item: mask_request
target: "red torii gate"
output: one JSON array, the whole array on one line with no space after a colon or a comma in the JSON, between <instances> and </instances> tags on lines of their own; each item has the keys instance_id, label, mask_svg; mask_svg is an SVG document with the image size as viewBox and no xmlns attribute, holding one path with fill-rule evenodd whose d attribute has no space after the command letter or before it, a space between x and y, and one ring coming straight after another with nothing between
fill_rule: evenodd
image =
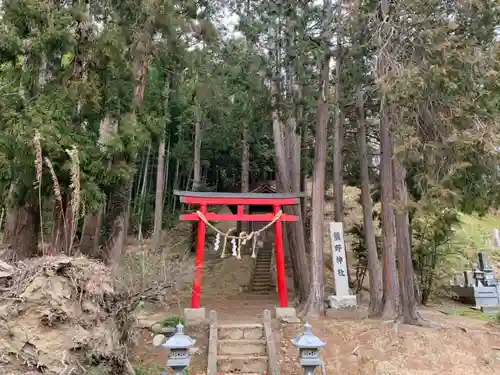
<instances>
[{"instance_id":1,"label":"red torii gate","mask_svg":"<svg viewBox=\"0 0 500 375\"><path fill-rule=\"evenodd\" d=\"M275 242L275 255L276 261L278 294L280 307L288 307L287 290L286 286L282 228L282 222L298 221L297 216L283 213L276 219L282 206L298 204L302 193L295 194L265 193L222 193L204 192L174 191L175 195L180 196L180 202L187 204L198 205L200 213L209 221L249 221L270 222L274 220ZM180 215L180 221L198 221L196 248L196 255L194 276L192 290L191 308L199 308L202 276L206 226L205 222L195 212ZM237 214L220 214L207 211L207 205L237 205ZM273 206L273 213L259 214L244 214L244 205Z\"/></svg>"}]
</instances>

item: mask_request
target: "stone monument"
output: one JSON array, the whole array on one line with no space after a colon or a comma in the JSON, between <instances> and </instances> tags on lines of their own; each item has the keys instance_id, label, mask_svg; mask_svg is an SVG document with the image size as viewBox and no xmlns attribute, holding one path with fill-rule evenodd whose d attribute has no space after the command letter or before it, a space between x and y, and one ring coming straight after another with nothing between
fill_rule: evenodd
<instances>
[{"instance_id":1,"label":"stone monument","mask_svg":"<svg viewBox=\"0 0 500 375\"><path fill-rule=\"evenodd\" d=\"M327 298L329 307L333 309L355 309L357 306L357 298L355 295L351 295L348 280L348 272L347 267L345 245L344 243L343 222L330 222L329 226L331 242L333 268L335 283L335 295L331 295Z\"/></svg>"}]
</instances>

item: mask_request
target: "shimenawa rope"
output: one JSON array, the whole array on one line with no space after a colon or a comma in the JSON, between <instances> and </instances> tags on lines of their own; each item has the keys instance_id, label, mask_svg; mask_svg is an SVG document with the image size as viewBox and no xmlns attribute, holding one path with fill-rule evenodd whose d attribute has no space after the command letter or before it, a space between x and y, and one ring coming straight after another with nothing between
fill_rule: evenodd
<instances>
[{"instance_id":1,"label":"shimenawa rope","mask_svg":"<svg viewBox=\"0 0 500 375\"><path fill-rule=\"evenodd\" d=\"M229 234L237 229L233 227L226 232L221 231L213 225L206 219L205 215L198 210L196 213L199 218L209 227L213 229L215 232L224 237L223 250L222 248L221 258L225 257L225 250L228 239L238 240L237 247L237 259L241 259L241 245L245 245L249 240L253 239L252 250L252 258L256 258L255 247L256 249L257 238L261 233L270 227L279 220L282 214L282 210L278 211L273 220L260 229L256 231L252 231L251 233L242 232L237 236L233 236Z\"/></svg>"}]
</instances>

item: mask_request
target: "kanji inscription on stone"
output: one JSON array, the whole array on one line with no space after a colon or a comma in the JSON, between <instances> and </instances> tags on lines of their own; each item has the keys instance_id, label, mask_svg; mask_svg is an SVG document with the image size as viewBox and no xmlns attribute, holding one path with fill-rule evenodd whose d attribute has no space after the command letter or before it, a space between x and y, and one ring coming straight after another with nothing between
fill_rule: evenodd
<instances>
[{"instance_id":1,"label":"kanji inscription on stone","mask_svg":"<svg viewBox=\"0 0 500 375\"><path fill-rule=\"evenodd\" d=\"M330 227L329 225L332 253L333 267L334 273L336 296L349 296L349 289L347 273L347 265L345 260L346 256L344 241L343 227L343 223L339 222L330 222Z\"/></svg>"}]
</instances>

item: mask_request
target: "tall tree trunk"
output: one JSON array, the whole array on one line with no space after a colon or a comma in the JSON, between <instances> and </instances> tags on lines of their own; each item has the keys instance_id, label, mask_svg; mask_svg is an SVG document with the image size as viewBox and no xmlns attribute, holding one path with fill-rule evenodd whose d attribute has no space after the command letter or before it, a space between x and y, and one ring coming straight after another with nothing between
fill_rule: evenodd
<instances>
[{"instance_id":1,"label":"tall tree trunk","mask_svg":"<svg viewBox=\"0 0 500 375\"><path fill-rule=\"evenodd\" d=\"M395 220L393 200L392 151L391 143L392 136L390 132L389 120L386 111L382 106L380 114L380 129L381 151L380 173L381 187L382 234L383 249L382 253L383 267L384 289L384 302L383 315L389 317L393 317L398 314L399 296L398 284L396 270L395 247Z\"/></svg>"},{"instance_id":2,"label":"tall tree trunk","mask_svg":"<svg viewBox=\"0 0 500 375\"><path fill-rule=\"evenodd\" d=\"M63 196L62 199L62 208L61 203L56 200L54 201L52 217L52 228L50 248L49 253L53 255L64 253L66 252L68 245L68 231L66 226L67 222L66 217L68 204L67 197Z\"/></svg>"},{"instance_id":3,"label":"tall tree trunk","mask_svg":"<svg viewBox=\"0 0 500 375\"><path fill-rule=\"evenodd\" d=\"M201 110L198 105L196 110L195 133L194 145L193 168L193 191L197 191L200 189L201 179L201 147L202 139L201 118L201 114L200 112Z\"/></svg>"},{"instance_id":4,"label":"tall tree trunk","mask_svg":"<svg viewBox=\"0 0 500 375\"><path fill-rule=\"evenodd\" d=\"M288 172L290 177L290 188L289 192L297 193L301 193L301 135L297 128L297 121L295 113L290 113L286 122L284 134L285 144L285 148L287 155ZM285 251L285 256L297 264L301 263L300 257L294 261L294 257L297 258L297 251L292 251L291 249L303 248L306 254L306 241L303 223L305 219L302 215L302 210L300 204L289 208L293 215L297 216L299 219L297 222L287 223L285 228L287 233L286 237L288 245ZM288 91L298 98L298 91L294 76L290 69L288 73ZM299 294L300 300L303 301L307 298L307 294ZM301 285L295 281L295 289L301 291ZM300 105L297 99L297 103L293 103L294 108Z\"/></svg>"},{"instance_id":5,"label":"tall tree trunk","mask_svg":"<svg viewBox=\"0 0 500 375\"><path fill-rule=\"evenodd\" d=\"M334 146L333 165L334 204L334 218L336 222L344 222L343 170L343 147L344 125L344 117L342 103L343 90L342 85L342 64L343 56L342 35L340 31L337 34L336 59L336 80L335 97L336 105L334 127ZM341 22L340 18L342 6L339 6L339 23Z\"/></svg>"},{"instance_id":6,"label":"tall tree trunk","mask_svg":"<svg viewBox=\"0 0 500 375\"><path fill-rule=\"evenodd\" d=\"M403 166L395 158L392 164L395 202L397 206L396 213L396 226L397 252L399 268L399 279L401 302L401 316L403 323L408 324L420 325L422 322L417 312L417 303L415 295L415 290L413 266L412 261L409 224L408 205L408 193L406 185L406 172Z\"/></svg>"},{"instance_id":7,"label":"tall tree trunk","mask_svg":"<svg viewBox=\"0 0 500 375\"><path fill-rule=\"evenodd\" d=\"M126 215L128 208L128 202L130 195L131 183L125 183L113 193L110 195L107 206L106 215L106 235L107 241L105 245L104 261L110 264L116 265L120 260L125 242L126 222Z\"/></svg>"},{"instance_id":8,"label":"tall tree trunk","mask_svg":"<svg viewBox=\"0 0 500 375\"><path fill-rule=\"evenodd\" d=\"M169 76L165 77L164 100L164 107L165 115L164 126L161 131L158 152L158 160L156 180L155 210L154 219L153 242L154 249L160 248L163 219L163 215L164 203L163 205L165 175L164 177L165 167L165 132L167 127L168 111L169 89L170 85L169 80Z\"/></svg>"},{"instance_id":9,"label":"tall tree trunk","mask_svg":"<svg viewBox=\"0 0 500 375\"><path fill-rule=\"evenodd\" d=\"M296 292L302 301L307 297L309 290L309 272L307 254L306 255L303 225L295 226L296 230L290 230L292 226L287 226L287 236L289 244ZM290 174L290 170L284 136L284 127L281 120L278 109L274 108L272 112L273 136L276 155L277 172L277 186L281 188L285 192L292 192L292 183ZM290 212L300 218L301 216L301 209L294 205ZM278 86L277 82L273 82L273 95L278 95Z\"/></svg>"},{"instance_id":10,"label":"tall tree trunk","mask_svg":"<svg viewBox=\"0 0 500 375\"><path fill-rule=\"evenodd\" d=\"M325 201L324 197L325 189L325 173L327 149L327 141L329 114L328 91L329 93L330 63L331 57L329 47L329 42L331 38L331 22L332 4L331 0L324 0L323 38L324 48L324 58L321 75L320 90L320 94L316 112L315 154L313 174L312 208L311 231L310 272L311 278L309 286L309 293L301 312L307 316L317 316L324 312L324 211Z\"/></svg>"},{"instance_id":11,"label":"tall tree trunk","mask_svg":"<svg viewBox=\"0 0 500 375\"><path fill-rule=\"evenodd\" d=\"M142 225L144 212L144 208L146 201L146 197L148 178L149 167L149 163L151 151L151 143L148 146L144 171L143 178L139 200L139 212L138 235L138 241L143 241Z\"/></svg>"},{"instance_id":12,"label":"tall tree trunk","mask_svg":"<svg viewBox=\"0 0 500 375\"><path fill-rule=\"evenodd\" d=\"M341 26L338 27L336 46L336 57L335 72L336 76L335 99L336 105L334 127L334 144L333 167L334 207L334 221L344 223L344 190L343 167L344 124L345 120L344 115L344 110L342 100L343 95L342 76L343 54L343 49L342 40L343 34ZM346 255L346 263L348 283L351 288L352 286L349 263L349 257ZM338 6L338 12L337 21L338 25L342 25L342 2Z\"/></svg>"},{"instance_id":13,"label":"tall tree trunk","mask_svg":"<svg viewBox=\"0 0 500 375\"><path fill-rule=\"evenodd\" d=\"M249 190L249 174L250 164L249 143L249 139L248 124L245 123L243 126L242 137L242 142L241 140L242 148L242 154L241 177L241 192L246 194Z\"/></svg>"},{"instance_id":14,"label":"tall tree trunk","mask_svg":"<svg viewBox=\"0 0 500 375\"><path fill-rule=\"evenodd\" d=\"M16 217L18 213L18 207L15 203L14 199L16 186L20 182L16 181L12 181L10 184L9 190L6 202L6 211L7 209L6 222L4 228L2 242L3 240L3 244L8 244L12 243L14 234L15 225Z\"/></svg>"},{"instance_id":15,"label":"tall tree trunk","mask_svg":"<svg viewBox=\"0 0 500 375\"><path fill-rule=\"evenodd\" d=\"M88 214L84 217L82 232L79 245L79 251L83 254L93 258L104 260L104 257L99 248L101 224L102 220L102 215L104 212L104 206L100 205L95 211ZM104 152L110 138L117 133L117 122L113 120L109 114L100 121L98 145L102 152ZM111 166L111 160L108 164L109 169Z\"/></svg>"},{"instance_id":16,"label":"tall tree trunk","mask_svg":"<svg viewBox=\"0 0 500 375\"><path fill-rule=\"evenodd\" d=\"M200 188L201 184L201 155L202 133L201 122L202 118L201 113L201 108L196 101L196 115L195 128L194 151L192 169L193 175L193 179L192 190L197 192ZM191 224L191 240L190 238L192 252L195 252L197 229L197 224L194 220ZM188 176L188 184L189 180L191 173Z\"/></svg>"},{"instance_id":17,"label":"tall tree trunk","mask_svg":"<svg viewBox=\"0 0 500 375\"><path fill-rule=\"evenodd\" d=\"M177 156L176 161L176 166L175 171L173 184L173 188L174 190L178 190L179 188L179 180L180 164L180 160ZM173 215L176 211L177 200L178 200L175 195L172 195L172 213Z\"/></svg>"},{"instance_id":18,"label":"tall tree trunk","mask_svg":"<svg viewBox=\"0 0 500 375\"><path fill-rule=\"evenodd\" d=\"M40 216L38 203L36 199L30 199L26 204L20 207L16 207L11 210L11 214L9 220L6 224L6 232L9 236L9 249L1 257L7 261L15 261L37 256L38 254L38 237L40 229Z\"/></svg>"},{"instance_id":19,"label":"tall tree trunk","mask_svg":"<svg viewBox=\"0 0 500 375\"><path fill-rule=\"evenodd\" d=\"M361 200L363 211L364 237L367 254L369 279L370 283L370 298L369 311L370 315L378 316L382 314L383 302L383 293L382 270L378 256L375 232L373 221L373 208L370 190L369 166L367 154L366 127L364 112L364 101L361 86L357 84L356 91L356 103L358 127L358 146L360 163L361 191Z\"/></svg>"},{"instance_id":20,"label":"tall tree trunk","mask_svg":"<svg viewBox=\"0 0 500 375\"><path fill-rule=\"evenodd\" d=\"M91 258L101 259L99 248L100 232L102 217L102 205L97 212L88 214L84 217L81 237L80 239L79 248L79 252Z\"/></svg>"},{"instance_id":21,"label":"tall tree trunk","mask_svg":"<svg viewBox=\"0 0 500 375\"><path fill-rule=\"evenodd\" d=\"M311 278L309 294L302 311L303 315L318 315L324 312L324 220L324 195L327 142L327 131L329 116L327 93L328 89L329 75L329 65L330 59L329 52L326 52L328 57L324 61L322 71L322 85L320 98L317 109L315 155L313 177L312 206L311 233L310 272Z\"/></svg>"},{"instance_id":22,"label":"tall tree trunk","mask_svg":"<svg viewBox=\"0 0 500 375\"><path fill-rule=\"evenodd\" d=\"M387 317L397 317L399 309L399 292L396 269L395 248L395 217L393 203L393 177L392 170L393 146L390 120L391 121L389 104L385 92L381 88L380 107L380 145L381 151L380 172L382 222L382 237L383 247L382 258L383 262L384 296L384 300L383 315ZM388 72L390 63L387 56L390 52L387 41L380 36L378 42L380 46L379 57L377 61L377 77L383 77ZM387 19L389 16L389 0L381 0L380 5L380 10L381 14L380 21L381 27L385 30L388 26ZM389 35L389 30L386 30L385 34Z\"/></svg>"},{"instance_id":23,"label":"tall tree trunk","mask_svg":"<svg viewBox=\"0 0 500 375\"><path fill-rule=\"evenodd\" d=\"M165 162L165 169L164 190L163 203L165 207L165 204L167 209L170 207L169 193L168 195L169 188L170 174L169 175L170 169L170 158L171 140L172 136L169 136L168 139Z\"/></svg>"},{"instance_id":24,"label":"tall tree trunk","mask_svg":"<svg viewBox=\"0 0 500 375\"><path fill-rule=\"evenodd\" d=\"M242 147L241 176L241 193L249 193L249 172L250 166L249 141L249 137L248 124L245 122L243 126L242 133L242 138L241 143ZM247 222L239 222L240 230L247 232L249 231L249 226Z\"/></svg>"}]
</instances>

